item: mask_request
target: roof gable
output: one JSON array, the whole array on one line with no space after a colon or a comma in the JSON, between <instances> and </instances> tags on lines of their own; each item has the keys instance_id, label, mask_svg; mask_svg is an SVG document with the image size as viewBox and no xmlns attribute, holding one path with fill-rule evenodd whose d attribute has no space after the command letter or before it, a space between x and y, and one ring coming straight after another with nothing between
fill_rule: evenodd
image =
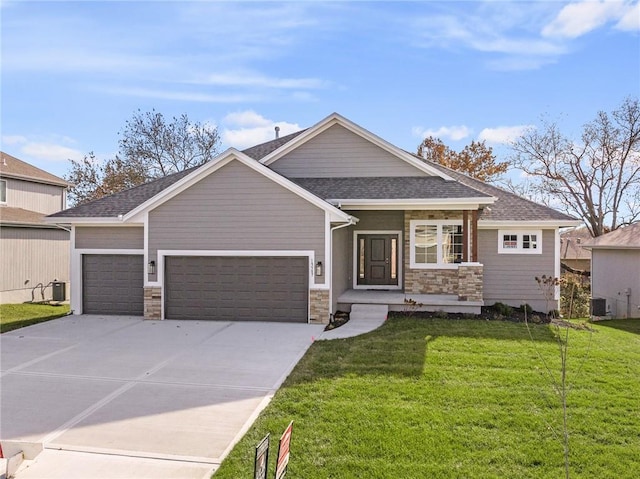
<instances>
[{"instance_id":1,"label":"roof gable","mask_svg":"<svg viewBox=\"0 0 640 479\"><path fill-rule=\"evenodd\" d=\"M272 181L280 185L319 208L329 213L332 221L341 221L348 222L352 221L351 216L343 212L287 179L255 161L240 151L230 148L213 160L201 166L135 208L123 216L123 221L135 221L140 219L141 215L156 208L218 170L232 161L238 161Z\"/></svg>"},{"instance_id":2,"label":"roof gable","mask_svg":"<svg viewBox=\"0 0 640 479\"><path fill-rule=\"evenodd\" d=\"M582 245L583 247L591 249L640 249L640 221L631 225L617 229L604 235L594 238Z\"/></svg>"},{"instance_id":3,"label":"roof gable","mask_svg":"<svg viewBox=\"0 0 640 479\"><path fill-rule=\"evenodd\" d=\"M440 177L447 180L452 179L444 172L433 167L401 149L377 136L338 114L333 113L312 127L305 130L290 140L284 143L259 160L264 165L273 167L272 165L306 143L337 125L345 129L379 148L423 174ZM402 176L409 176L406 173Z\"/></svg>"},{"instance_id":4,"label":"roof gable","mask_svg":"<svg viewBox=\"0 0 640 479\"><path fill-rule=\"evenodd\" d=\"M12 178L58 186L65 187L71 186L67 181L32 165L5 153L0 151L0 177Z\"/></svg>"}]
</instances>

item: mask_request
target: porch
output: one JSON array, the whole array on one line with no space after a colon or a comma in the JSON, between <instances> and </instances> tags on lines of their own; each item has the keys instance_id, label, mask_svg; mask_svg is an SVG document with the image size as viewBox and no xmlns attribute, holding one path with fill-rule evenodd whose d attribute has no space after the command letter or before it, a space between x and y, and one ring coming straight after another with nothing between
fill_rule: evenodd
<instances>
[{"instance_id":1,"label":"porch","mask_svg":"<svg viewBox=\"0 0 640 479\"><path fill-rule=\"evenodd\" d=\"M390 311L404 311L408 310L419 311L439 311L450 313L480 314L484 301L459 300L458 295L434 294L415 294L397 290L358 290L350 289L341 294L337 301L338 310L345 311L350 311L353 304L383 304L388 306Z\"/></svg>"}]
</instances>

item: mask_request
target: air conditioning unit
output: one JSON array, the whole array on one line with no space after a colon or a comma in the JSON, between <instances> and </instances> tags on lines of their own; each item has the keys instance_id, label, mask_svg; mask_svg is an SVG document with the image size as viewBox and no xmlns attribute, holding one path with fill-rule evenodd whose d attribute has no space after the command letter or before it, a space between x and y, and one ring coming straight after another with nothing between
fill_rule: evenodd
<instances>
[{"instance_id":1,"label":"air conditioning unit","mask_svg":"<svg viewBox=\"0 0 640 479\"><path fill-rule=\"evenodd\" d=\"M591 303L592 316L606 316L607 312L606 305L606 298L592 298Z\"/></svg>"}]
</instances>

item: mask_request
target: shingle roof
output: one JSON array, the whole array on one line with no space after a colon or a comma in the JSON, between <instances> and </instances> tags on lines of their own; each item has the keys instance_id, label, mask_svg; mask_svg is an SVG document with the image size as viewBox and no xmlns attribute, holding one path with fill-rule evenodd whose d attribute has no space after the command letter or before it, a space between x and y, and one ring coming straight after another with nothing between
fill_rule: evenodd
<instances>
[{"instance_id":1,"label":"shingle roof","mask_svg":"<svg viewBox=\"0 0 640 479\"><path fill-rule=\"evenodd\" d=\"M355 177L333 178L291 178L292 181L318 196L324 199L437 199L462 198L475 198L486 199L491 196L455 181L447 181L440 177Z\"/></svg>"},{"instance_id":2,"label":"shingle roof","mask_svg":"<svg viewBox=\"0 0 640 479\"><path fill-rule=\"evenodd\" d=\"M363 178L291 178L291 180L320 197L326 199L396 199L479 198L496 197L498 201L481 211L480 219L488 221L553 221L573 223L575 219L554 209L535 203L502 189L475 179L436 163L425 160L417 155L412 155L456 180L455 182L433 177ZM190 169L154 181L50 216L56 217L114 217L127 213L173 184L194 170ZM260 160L307 130L302 130L246 149L242 152L255 160Z\"/></svg>"},{"instance_id":3,"label":"shingle roof","mask_svg":"<svg viewBox=\"0 0 640 479\"><path fill-rule=\"evenodd\" d=\"M585 226L567 231L561 232L561 259L574 260L591 258L591 252L581 246L592 240L591 234Z\"/></svg>"},{"instance_id":4,"label":"shingle roof","mask_svg":"<svg viewBox=\"0 0 640 479\"><path fill-rule=\"evenodd\" d=\"M277 149L281 146L287 143L305 131L307 130L305 129L299 131L261 144L249 148L242 151L246 155L255 160L260 160Z\"/></svg>"},{"instance_id":5,"label":"shingle roof","mask_svg":"<svg viewBox=\"0 0 640 479\"><path fill-rule=\"evenodd\" d=\"M120 192L71 208L49 216L53 217L116 217L127 213L175 183L199 167L194 167Z\"/></svg>"},{"instance_id":6,"label":"shingle roof","mask_svg":"<svg viewBox=\"0 0 640 479\"><path fill-rule=\"evenodd\" d=\"M47 224L43 220L44 214L20 208L2 206L0 209L0 223L3 225L13 225L44 226Z\"/></svg>"},{"instance_id":7,"label":"shingle roof","mask_svg":"<svg viewBox=\"0 0 640 479\"><path fill-rule=\"evenodd\" d=\"M601 236L594 238L583 245L584 247L596 249L602 248L629 249L640 249L640 222L628 226L620 228Z\"/></svg>"},{"instance_id":8,"label":"shingle roof","mask_svg":"<svg viewBox=\"0 0 640 479\"><path fill-rule=\"evenodd\" d=\"M16 158L4 152L0 152L0 176L4 177L15 178L34 181L41 183L50 184L59 186L68 187L69 183L63 179L56 176Z\"/></svg>"},{"instance_id":9,"label":"shingle roof","mask_svg":"<svg viewBox=\"0 0 640 479\"><path fill-rule=\"evenodd\" d=\"M464 174L446 167L440 164L426 160L417 155L413 155L432 166L439 169L461 183L465 185L487 194L498 198L496 202L483 210L480 215L480 220L495 221L562 221L573 222L577 219L551 208L526 199L503 189L470 177Z\"/></svg>"}]
</instances>

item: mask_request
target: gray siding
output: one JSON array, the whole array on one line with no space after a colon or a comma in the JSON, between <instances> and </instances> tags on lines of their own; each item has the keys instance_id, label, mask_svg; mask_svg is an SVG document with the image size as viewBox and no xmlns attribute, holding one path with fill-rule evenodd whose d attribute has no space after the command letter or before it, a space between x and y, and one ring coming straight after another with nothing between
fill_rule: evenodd
<instances>
[{"instance_id":1,"label":"gray siding","mask_svg":"<svg viewBox=\"0 0 640 479\"><path fill-rule=\"evenodd\" d=\"M401 211L350 211L347 213L354 216L359 219L358 223L354 226L354 230L358 231L363 230L374 230L384 231L388 230L403 231L404 227L404 211L400 210Z\"/></svg>"},{"instance_id":2,"label":"gray siding","mask_svg":"<svg viewBox=\"0 0 640 479\"><path fill-rule=\"evenodd\" d=\"M629 317L640 317L640 250L621 250L593 249L592 254L592 298L605 298L612 317L622 318ZM627 303L626 289L630 289L631 294Z\"/></svg>"},{"instance_id":3,"label":"gray siding","mask_svg":"<svg viewBox=\"0 0 640 479\"><path fill-rule=\"evenodd\" d=\"M64 188L59 186L49 185L10 178L4 178L7 182L7 206L20 208L45 214L52 214L64 209Z\"/></svg>"},{"instance_id":4,"label":"gray siding","mask_svg":"<svg viewBox=\"0 0 640 479\"><path fill-rule=\"evenodd\" d=\"M285 176L291 178L316 177L349 177L404 176L427 176L426 174L402 160L339 125L334 125L270 165L272 169Z\"/></svg>"},{"instance_id":5,"label":"gray siding","mask_svg":"<svg viewBox=\"0 0 640 479\"><path fill-rule=\"evenodd\" d=\"M332 312L336 312L338 297L343 293L351 288L353 266L351 262L352 232L352 228L342 228L333 232L333 241L332 262L333 266L332 279L332 303Z\"/></svg>"},{"instance_id":6,"label":"gray siding","mask_svg":"<svg viewBox=\"0 0 640 479\"><path fill-rule=\"evenodd\" d=\"M75 228L75 249L144 249L144 231L143 227L83 227Z\"/></svg>"},{"instance_id":7,"label":"gray siding","mask_svg":"<svg viewBox=\"0 0 640 479\"><path fill-rule=\"evenodd\" d=\"M547 304L535 278L544 275L555 276L555 230L543 230L542 254L498 254L498 230L478 230L478 248L479 262L484 265L484 300L486 305L502 302L514 306L519 306L526 302L535 310L546 313ZM549 309L557 309L557 302L552 302Z\"/></svg>"},{"instance_id":8,"label":"gray siding","mask_svg":"<svg viewBox=\"0 0 640 479\"><path fill-rule=\"evenodd\" d=\"M233 161L149 213L149 259L156 259L158 249L175 250L314 250L316 261L325 262L325 212L302 198L237 161ZM317 282L322 283L324 278L315 277Z\"/></svg>"},{"instance_id":9,"label":"gray siding","mask_svg":"<svg viewBox=\"0 0 640 479\"><path fill-rule=\"evenodd\" d=\"M69 233L59 229L3 227L0 230L0 290L2 294L1 303L31 301L31 291L39 283L46 285L50 282L56 280L64 282L69 282L70 270ZM51 299L52 290L50 286L45 291L46 299ZM42 299L38 288L36 299Z\"/></svg>"}]
</instances>

